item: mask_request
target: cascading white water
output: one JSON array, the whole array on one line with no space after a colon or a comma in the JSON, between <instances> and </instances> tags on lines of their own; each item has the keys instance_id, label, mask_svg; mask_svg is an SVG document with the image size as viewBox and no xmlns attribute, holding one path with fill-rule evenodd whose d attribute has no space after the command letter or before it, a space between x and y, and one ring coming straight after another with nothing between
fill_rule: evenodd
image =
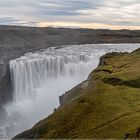
<instances>
[{"instance_id":1,"label":"cascading white water","mask_svg":"<svg viewBox=\"0 0 140 140\"><path fill-rule=\"evenodd\" d=\"M63 55L59 52L54 53L56 54L52 54L55 52L50 51L46 51L44 52L31 54L27 54L27 55L18 59L13 60L10 62L10 66L12 79L14 86L14 94L16 102L25 100L25 98L29 98L30 97L35 96L36 91L35 90L51 80L55 80L60 78L63 77L81 77L85 78L93 66L93 58L96 57L91 54L92 53L86 54L75 53L73 54L67 54L66 51Z\"/></svg>"},{"instance_id":2,"label":"cascading white water","mask_svg":"<svg viewBox=\"0 0 140 140\"><path fill-rule=\"evenodd\" d=\"M102 45L85 45L65 46L53 48L32 53L27 53L26 55L11 61L10 62L11 77L13 84L13 89L14 101L12 104L5 106L8 113L8 117L3 122L3 124L0 124L0 138L12 137L18 133L23 131L33 126L34 123L45 117L51 113L55 107L59 106L58 97L65 92L78 84L86 79L91 71L97 66L99 62L99 58L103 55L108 52L126 52L130 52L134 50L140 46L139 44L118 44L120 45L111 44L109 45L106 44Z\"/></svg>"}]
</instances>

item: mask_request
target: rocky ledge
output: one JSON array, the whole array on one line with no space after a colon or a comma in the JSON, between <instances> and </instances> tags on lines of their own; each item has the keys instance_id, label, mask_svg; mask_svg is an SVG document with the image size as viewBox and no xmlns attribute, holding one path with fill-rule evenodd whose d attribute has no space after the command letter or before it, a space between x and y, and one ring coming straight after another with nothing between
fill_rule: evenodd
<instances>
[{"instance_id":1,"label":"rocky ledge","mask_svg":"<svg viewBox=\"0 0 140 140\"><path fill-rule=\"evenodd\" d=\"M68 92L60 98L61 102L61 106L55 110L55 112L45 119L36 124L34 127L16 136L14 139L37 138L126 138L139 138L140 136L140 80L140 48L132 53L111 53L106 55L101 58L100 65L89 75L88 79Z\"/></svg>"}]
</instances>

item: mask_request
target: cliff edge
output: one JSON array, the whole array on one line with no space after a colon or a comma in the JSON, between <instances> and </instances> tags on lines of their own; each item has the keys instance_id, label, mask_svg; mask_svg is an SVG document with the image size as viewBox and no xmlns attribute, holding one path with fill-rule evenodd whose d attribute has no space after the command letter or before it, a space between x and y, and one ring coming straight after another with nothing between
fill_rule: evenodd
<instances>
[{"instance_id":1,"label":"cliff edge","mask_svg":"<svg viewBox=\"0 0 140 140\"><path fill-rule=\"evenodd\" d=\"M68 92L64 95L60 97L61 103L60 107L52 114L47 118L43 120L38 123L32 128L16 136L15 139L26 138L139 138L140 134L140 78L140 48L132 53L111 53L106 55L101 58L99 66L89 75L88 79Z\"/></svg>"}]
</instances>

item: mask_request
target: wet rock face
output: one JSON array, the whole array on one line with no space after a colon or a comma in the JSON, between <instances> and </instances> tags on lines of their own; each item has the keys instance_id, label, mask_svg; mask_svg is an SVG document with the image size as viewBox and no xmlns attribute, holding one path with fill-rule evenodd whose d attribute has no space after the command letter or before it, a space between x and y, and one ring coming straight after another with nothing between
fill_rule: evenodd
<instances>
[{"instance_id":1,"label":"wet rock face","mask_svg":"<svg viewBox=\"0 0 140 140\"><path fill-rule=\"evenodd\" d=\"M1 73L0 78L0 104L4 104L8 101L11 101L12 99L12 86L10 74L9 65L8 64L6 65L1 65L0 68L0 75Z\"/></svg>"},{"instance_id":2,"label":"wet rock face","mask_svg":"<svg viewBox=\"0 0 140 140\"><path fill-rule=\"evenodd\" d=\"M0 105L0 122L7 117L7 113L5 109L4 109L2 105Z\"/></svg>"},{"instance_id":3,"label":"wet rock face","mask_svg":"<svg viewBox=\"0 0 140 140\"><path fill-rule=\"evenodd\" d=\"M59 102L60 106L63 105L63 96L59 96Z\"/></svg>"}]
</instances>

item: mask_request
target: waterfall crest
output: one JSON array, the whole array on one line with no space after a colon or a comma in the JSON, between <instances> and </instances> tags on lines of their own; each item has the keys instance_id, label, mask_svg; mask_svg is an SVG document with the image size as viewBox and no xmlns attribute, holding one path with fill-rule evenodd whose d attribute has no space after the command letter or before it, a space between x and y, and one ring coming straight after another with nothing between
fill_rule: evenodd
<instances>
[{"instance_id":1,"label":"waterfall crest","mask_svg":"<svg viewBox=\"0 0 140 140\"><path fill-rule=\"evenodd\" d=\"M43 84L51 79L57 79L61 77L76 77L81 76L86 78L87 75L93 66L93 62L95 58L92 53L84 53L80 54L79 52L72 53L62 52L56 51L54 55L54 50L48 50L43 52L29 53L22 57L14 60L10 61L10 67L12 80L14 88L14 96L16 101L21 101L25 98L29 98L30 97L35 96L35 90L43 85Z\"/></svg>"}]
</instances>

